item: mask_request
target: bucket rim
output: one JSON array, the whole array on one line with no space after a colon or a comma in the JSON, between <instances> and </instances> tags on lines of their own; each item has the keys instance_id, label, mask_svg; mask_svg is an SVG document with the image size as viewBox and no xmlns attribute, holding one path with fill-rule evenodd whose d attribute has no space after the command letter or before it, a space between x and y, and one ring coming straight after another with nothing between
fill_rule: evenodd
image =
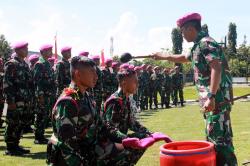
<instances>
[{"instance_id":1,"label":"bucket rim","mask_svg":"<svg viewBox=\"0 0 250 166\"><path fill-rule=\"evenodd\" d=\"M214 149L214 144L210 142L206 141L195 140L192 140L188 141L178 141L167 143L164 144L160 146L160 152L163 152L164 155L164 152L168 154L188 154L193 153L191 154L195 153L206 152L210 151ZM202 148L186 150L174 150L166 149L166 146L170 147L172 145L193 145L195 143L205 144L209 146L207 146Z\"/></svg>"}]
</instances>

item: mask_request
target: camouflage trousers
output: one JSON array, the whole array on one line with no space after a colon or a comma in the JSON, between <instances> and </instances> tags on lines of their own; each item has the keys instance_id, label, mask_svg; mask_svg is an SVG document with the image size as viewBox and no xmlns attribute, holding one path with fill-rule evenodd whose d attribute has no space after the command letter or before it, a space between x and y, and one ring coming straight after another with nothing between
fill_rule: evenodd
<instances>
[{"instance_id":1,"label":"camouflage trousers","mask_svg":"<svg viewBox=\"0 0 250 166\"><path fill-rule=\"evenodd\" d=\"M174 100L173 103L175 105L179 104L178 103L178 96L179 94L179 98L182 105L184 101L183 92L183 88L174 88L173 93Z\"/></svg>"},{"instance_id":2,"label":"camouflage trousers","mask_svg":"<svg viewBox=\"0 0 250 166\"><path fill-rule=\"evenodd\" d=\"M150 93L151 92L149 97L149 101L150 109L152 109L152 106L154 102L155 107L158 108L158 103L157 94L157 90L155 89L150 89Z\"/></svg>"},{"instance_id":3,"label":"camouflage trousers","mask_svg":"<svg viewBox=\"0 0 250 166\"><path fill-rule=\"evenodd\" d=\"M7 110L6 121L5 133L4 138L7 145L8 146L13 146L18 145L21 137L23 128L29 121L28 119L30 115L28 111L26 110L30 110L26 107L18 107L18 105L16 110Z\"/></svg>"},{"instance_id":4,"label":"camouflage trousers","mask_svg":"<svg viewBox=\"0 0 250 166\"><path fill-rule=\"evenodd\" d=\"M123 150L119 150L116 148L114 143L110 142L104 146L100 146L96 145L95 150L95 152L97 156L97 166L132 166L136 165L136 164L142 156L144 154L145 150L140 149L136 149L126 148Z\"/></svg>"},{"instance_id":5,"label":"camouflage trousers","mask_svg":"<svg viewBox=\"0 0 250 166\"><path fill-rule=\"evenodd\" d=\"M230 111L227 111L216 114L214 114L211 112L204 114L205 121L206 125L206 129L205 130L207 141L211 142L215 145L216 155L216 162L218 166L225 166L223 165L233 166L237 165L237 161L236 157L234 153L234 148L232 140L233 135L231 126Z\"/></svg>"},{"instance_id":6,"label":"camouflage trousers","mask_svg":"<svg viewBox=\"0 0 250 166\"><path fill-rule=\"evenodd\" d=\"M161 98L161 102L162 108L165 104L166 107L169 107L170 101L171 90L162 90Z\"/></svg>"},{"instance_id":7,"label":"camouflage trousers","mask_svg":"<svg viewBox=\"0 0 250 166\"><path fill-rule=\"evenodd\" d=\"M148 89L141 89L140 100L140 106L142 110L147 110L148 108L148 104L149 96Z\"/></svg>"},{"instance_id":8,"label":"camouflage trousers","mask_svg":"<svg viewBox=\"0 0 250 166\"><path fill-rule=\"evenodd\" d=\"M34 127L34 131L35 137L36 139L40 139L44 137L44 132L47 125L50 119L51 111L53 106L54 98L51 98L47 97L46 96L44 105L41 105L37 104L37 108L35 110Z\"/></svg>"}]
</instances>

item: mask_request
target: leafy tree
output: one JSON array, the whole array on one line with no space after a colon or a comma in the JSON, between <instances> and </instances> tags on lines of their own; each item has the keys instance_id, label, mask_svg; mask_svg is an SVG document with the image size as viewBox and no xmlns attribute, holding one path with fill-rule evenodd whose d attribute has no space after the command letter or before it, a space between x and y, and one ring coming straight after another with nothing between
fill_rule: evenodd
<instances>
[{"instance_id":1,"label":"leafy tree","mask_svg":"<svg viewBox=\"0 0 250 166\"><path fill-rule=\"evenodd\" d=\"M230 51L234 54L236 54L237 50L236 51L237 41L237 33L236 28L237 28L235 23L230 23L229 25L228 40L228 44Z\"/></svg>"},{"instance_id":2,"label":"leafy tree","mask_svg":"<svg viewBox=\"0 0 250 166\"><path fill-rule=\"evenodd\" d=\"M12 54L12 49L11 49L10 45L7 40L6 40L4 35L0 35L0 57L3 58L4 62L5 61L10 58L11 52Z\"/></svg>"}]
</instances>

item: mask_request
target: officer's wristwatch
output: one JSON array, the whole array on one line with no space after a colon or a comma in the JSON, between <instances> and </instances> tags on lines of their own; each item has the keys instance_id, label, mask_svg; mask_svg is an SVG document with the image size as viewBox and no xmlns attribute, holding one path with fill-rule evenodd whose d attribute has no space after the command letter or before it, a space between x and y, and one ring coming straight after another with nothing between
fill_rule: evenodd
<instances>
[{"instance_id":1,"label":"officer's wristwatch","mask_svg":"<svg viewBox=\"0 0 250 166\"><path fill-rule=\"evenodd\" d=\"M215 98L216 94L213 94L209 92L207 95L208 98L210 99Z\"/></svg>"}]
</instances>

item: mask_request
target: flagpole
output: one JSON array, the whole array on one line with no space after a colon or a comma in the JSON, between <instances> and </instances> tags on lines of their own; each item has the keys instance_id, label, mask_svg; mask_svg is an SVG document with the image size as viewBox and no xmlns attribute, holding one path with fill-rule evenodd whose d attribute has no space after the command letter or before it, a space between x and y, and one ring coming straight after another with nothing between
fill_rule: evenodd
<instances>
[{"instance_id":1,"label":"flagpole","mask_svg":"<svg viewBox=\"0 0 250 166\"><path fill-rule=\"evenodd\" d=\"M54 55L55 57L56 62L58 58L57 49L57 31L54 38L55 42L55 53Z\"/></svg>"}]
</instances>

